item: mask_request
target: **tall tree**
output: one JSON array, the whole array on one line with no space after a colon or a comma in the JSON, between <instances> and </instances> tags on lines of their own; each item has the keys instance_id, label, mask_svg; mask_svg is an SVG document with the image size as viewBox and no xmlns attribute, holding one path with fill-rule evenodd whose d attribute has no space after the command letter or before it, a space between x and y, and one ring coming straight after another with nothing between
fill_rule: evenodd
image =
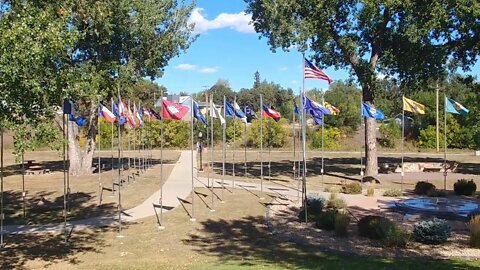
<instances>
[{"instance_id":1,"label":"tall tree","mask_svg":"<svg viewBox=\"0 0 480 270\"><path fill-rule=\"evenodd\" d=\"M302 51L313 50L313 57L320 67L331 66L338 68L348 68L356 77L362 89L363 100L368 103L373 103L377 84L377 76L379 72L396 77L403 82L438 76L444 73L447 63L452 67L467 67L475 63L480 47L480 26L478 22L480 15L480 2L471 0L450 1L446 0L434 1L419 1L407 0L379 1L353 0L339 1L317 0L244 0L248 4L247 12L251 13L255 30L267 38L272 50L279 48L287 50L294 44ZM366 143L366 175L377 175L376 126L374 119L366 118Z\"/></svg>"}]
</instances>

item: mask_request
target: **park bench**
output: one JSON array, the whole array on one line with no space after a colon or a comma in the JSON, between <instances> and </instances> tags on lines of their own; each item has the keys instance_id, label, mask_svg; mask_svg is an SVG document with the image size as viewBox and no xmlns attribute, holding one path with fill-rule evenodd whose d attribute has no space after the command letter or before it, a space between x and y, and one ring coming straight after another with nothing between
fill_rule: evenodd
<instances>
[{"instance_id":1,"label":"park bench","mask_svg":"<svg viewBox=\"0 0 480 270\"><path fill-rule=\"evenodd\" d=\"M25 172L26 175L28 175L43 174L50 173L50 169L46 169L39 165L31 165L33 166L29 166L27 170Z\"/></svg>"}]
</instances>

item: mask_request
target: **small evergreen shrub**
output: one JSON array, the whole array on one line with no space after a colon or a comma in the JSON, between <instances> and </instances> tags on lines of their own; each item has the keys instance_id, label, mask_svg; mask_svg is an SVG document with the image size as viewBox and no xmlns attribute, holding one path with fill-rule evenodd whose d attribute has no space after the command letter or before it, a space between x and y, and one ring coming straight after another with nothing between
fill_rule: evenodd
<instances>
[{"instance_id":1,"label":"small evergreen shrub","mask_svg":"<svg viewBox=\"0 0 480 270\"><path fill-rule=\"evenodd\" d=\"M318 194L319 193L315 193L307 195L306 201L308 206L316 209L320 209L320 213L321 211L325 205L326 199Z\"/></svg>"},{"instance_id":2,"label":"small evergreen shrub","mask_svg":"<svg viewBox=\"0 0 480 270\"><path fill-rule=\"evenodd\" d=\"M473 179L468 181L467 179L459 179L454 185L454 190L457 195L464 195L469 196L473 195L476 191L476 185Z\"/></svg>"},{"instance_id":3,"label":"small evergreen shrub","mask_svg":"<svg viewBox=\"0 0 480 270\"><path fill-rule=\"evenodd\" d=\"M437 189L436 188L435 185L434 185L431 183L423 181L418 181L420 182L417 182L414 189L414 193L420 195L426 195L430 192L432 192Z\"/></svg>"},{"instance_id":4,"label":"small evergreen shrub","mask_svg":"<svg viewBox=\"0 0 480 270\"><path fill-rule=\"evenodd\" d=\"M480 248L480 215L478 215L471 218L469 223L470 233L470 244L471 246L476 248Z\"/></svg>"},{"instance_id":5,"label":"small evergreen shrub","mask_svg":"<svg viewBox=\"0 0 480 270\"><path fill-rule=\"evenodd\" d=\"M447 195L445 191L441 190L433 189L434 190L430 190L427 192L427 196L432 197L446 197Z\"/></svg>"},{"instance_id":6,"label":"small evergreen shrub","mask_svg":"<svg viewBox=\"0 0 480 270\"><path fill-rule=\"evenodd\" d=\"M383 196L390 197L398 197L402 196L402 192L400 190L396 189L390 189L385 191L384 190Z\"/></svg>"},{"instance_id":7,"label":"small evergreen shrub","mask_svg":"<svg viewBox=\"0 0 480 270\"><path fill-rule=\"evenodd\" d=\"M375 194L375 187L372 185L368 187L367 190L367 196L369 197L373 197Z\"/></svg>"},{"instance_id":8,"label":"small evergreen shrub","mask_svg":"<svg viewBox=\"0 0 480 270\"><path fill-rule=\"evenodd\" d=\"M428 244L439 244L443 243L447 241L451 234L451 228L445 220L434 218L433 220L427 221L423 221L415 224L413 232L413 236L415 241Z\"/></svg>"},{"instance_id":9,"label":"small evergreen shrub","mask_svg":"<svg viewBox=\"0 0 480 270\"><path fill-rule=\"evenodd\" d=\"M321 229L328 230L334 230L335 226L335 217L337 214L338 213L334 210L329 210L327 211L322 213L317 217L316 222L316 227Z\"/></svg>"},{"instance_id":10,"label":"small evergreen shrub","mask_svg":"<svg viewBox=\"0 0 480 270\"><path fill-rule=\"evenodd\" d=\"M401 136L401 128L397 121L392 121L388 124L386 124L380 125L379 130L381 137L379 140L379 144L387 148L395 148L400 140Z\"/></svg>"},{"instance_id":11,"label":"small evergreen shrub","mask_svg":"<svg viewBox=\"0 0 480 270\"><path fill-rule=\"evenodd\" d=\"M359 235L365 237L373 239L385 239L388 232L394 227L394 223L387 218L379 216L366 216L359 220L358 224Z\"/></svg>"},{"instance_id":12,"label":"small evergreen shrub","mask_svg":"<svg viewBox=\"0 0 480 270\"><path fill-rule=\"evenodd\" d=\"M336 213L334 221L334 225L335 235L340 236L347 236L348 232L348 226L350 222L350 218L348 215L340 213Z\"/></svg>"},{"instance_id":13,"label":"small evergreen shrub","mask_svg":"<svg viewBox=\"0 0 480 270\"><path fill-rule=\"evenodd\" d=\"M406 247L411 237L410 233L405 229L401 227L397 226L393 226L387 233L385 239L385 243L387 246L394 247L399 247L403 248Z\"/></svg>"},{"instance_id":14,"label":"small evergreen shrub","mask_svg":"<svg viewBox=\"0 0 480 270\"><path fill-rule=\"evenodd\" d=\"M316 194L310 194L308 195L306 200L307 208L307 222L311 222L316 220L316 219L321 213L325 205L325 198L321 197L320 195L315 193ZM303 209L299 212L298 217L301 222L305 221L305 209Z\"/></svg>"},{"instance_id":15,"label":"small evergreen shrub","mask_svg":"<svg viewBox=\"0 0 480 270\"><path fill-rule=\"evenodd\" d=\"M361 194L362 192L362 187L360 183L356 182L352 183L350 183L343 186L343 192L347 194Z\"/></svg>"}]
</instances>

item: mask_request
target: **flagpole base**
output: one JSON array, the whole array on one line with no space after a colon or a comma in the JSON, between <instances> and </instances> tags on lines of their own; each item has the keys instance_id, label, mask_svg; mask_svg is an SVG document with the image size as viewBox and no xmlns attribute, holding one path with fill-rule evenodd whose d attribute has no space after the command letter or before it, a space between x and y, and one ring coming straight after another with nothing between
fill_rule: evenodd
<instances>
[{"instance_id":1,"label":"flagpole base","mask_svg":"<svg viewBox=\"0 0 480 270\"><path fill-rule=\"evenodd\" d=\"M216 210L215 209L211 209L208 211L212 212L216 212Z\"/></svg>"},{"instance_id":2,"label":"flagpole base","mask_svg":"<svg viewBox=\"0 0 480 270\"><path fill-rule=\"evenodd\" d=\"M120 234L120 235L115 236L120 239L123 238L125 238L125 236Z\"/></svg>"},{"instance_id":3,"label":"flagpole base","mask_svg":"<svg viewBox=\"0 0 480 270\"><path fill-rule=\"evenodd\" d=\"M162 230L161 231L165 230L165 226L158 226L158 230Z\"/></svg>"},{"instance_id":4,"label":"flagpole base","mask_svg":"<svg viewBox=\"0 0 480 270\"><path fill-rule=\"evenodd\" d=\"M265 200L265 198L264 197L260 197L259 200Z\"/></svg>"},{"instance_id":5,"label":"flagpole base","mask_svg":"<svg viewBox=\"0 0 480 270\"><path fill-rule=\"evenodd\" d=\"M191 218L189 219L191 222L195 222L196 220L196 218Z\"/></svg>"}]
</instances>

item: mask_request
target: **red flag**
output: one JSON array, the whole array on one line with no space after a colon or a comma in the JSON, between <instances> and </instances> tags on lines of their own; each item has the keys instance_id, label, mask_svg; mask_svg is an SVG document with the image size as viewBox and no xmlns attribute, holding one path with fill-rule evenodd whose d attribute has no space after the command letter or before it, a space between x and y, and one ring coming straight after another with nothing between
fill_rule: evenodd
<instances>
[{"instance_id":1,"label":"red flag","mask_svg":"<svg viewBox=\"0 0 480 270\"><path fill-rule=\"evenodd\" d=\"M280 112L277 111L272 108L274 107L270 107L270 108L264 105L263 106L262 112L261 114L266 117L271 118L278 122L280 120L281 116Z\"/></svg>"},{"instance_id":2,"label":"red flag","mask_svg":"<svg viewBox=\"0 0 480 270\"><path fill-rule=\"evenodd\" d=\"M169 100L163 100L162 113L162 117L166 119L180 120L189 112L189 108L180 104L168 101Z\"/></svg>"}]
</instances>

